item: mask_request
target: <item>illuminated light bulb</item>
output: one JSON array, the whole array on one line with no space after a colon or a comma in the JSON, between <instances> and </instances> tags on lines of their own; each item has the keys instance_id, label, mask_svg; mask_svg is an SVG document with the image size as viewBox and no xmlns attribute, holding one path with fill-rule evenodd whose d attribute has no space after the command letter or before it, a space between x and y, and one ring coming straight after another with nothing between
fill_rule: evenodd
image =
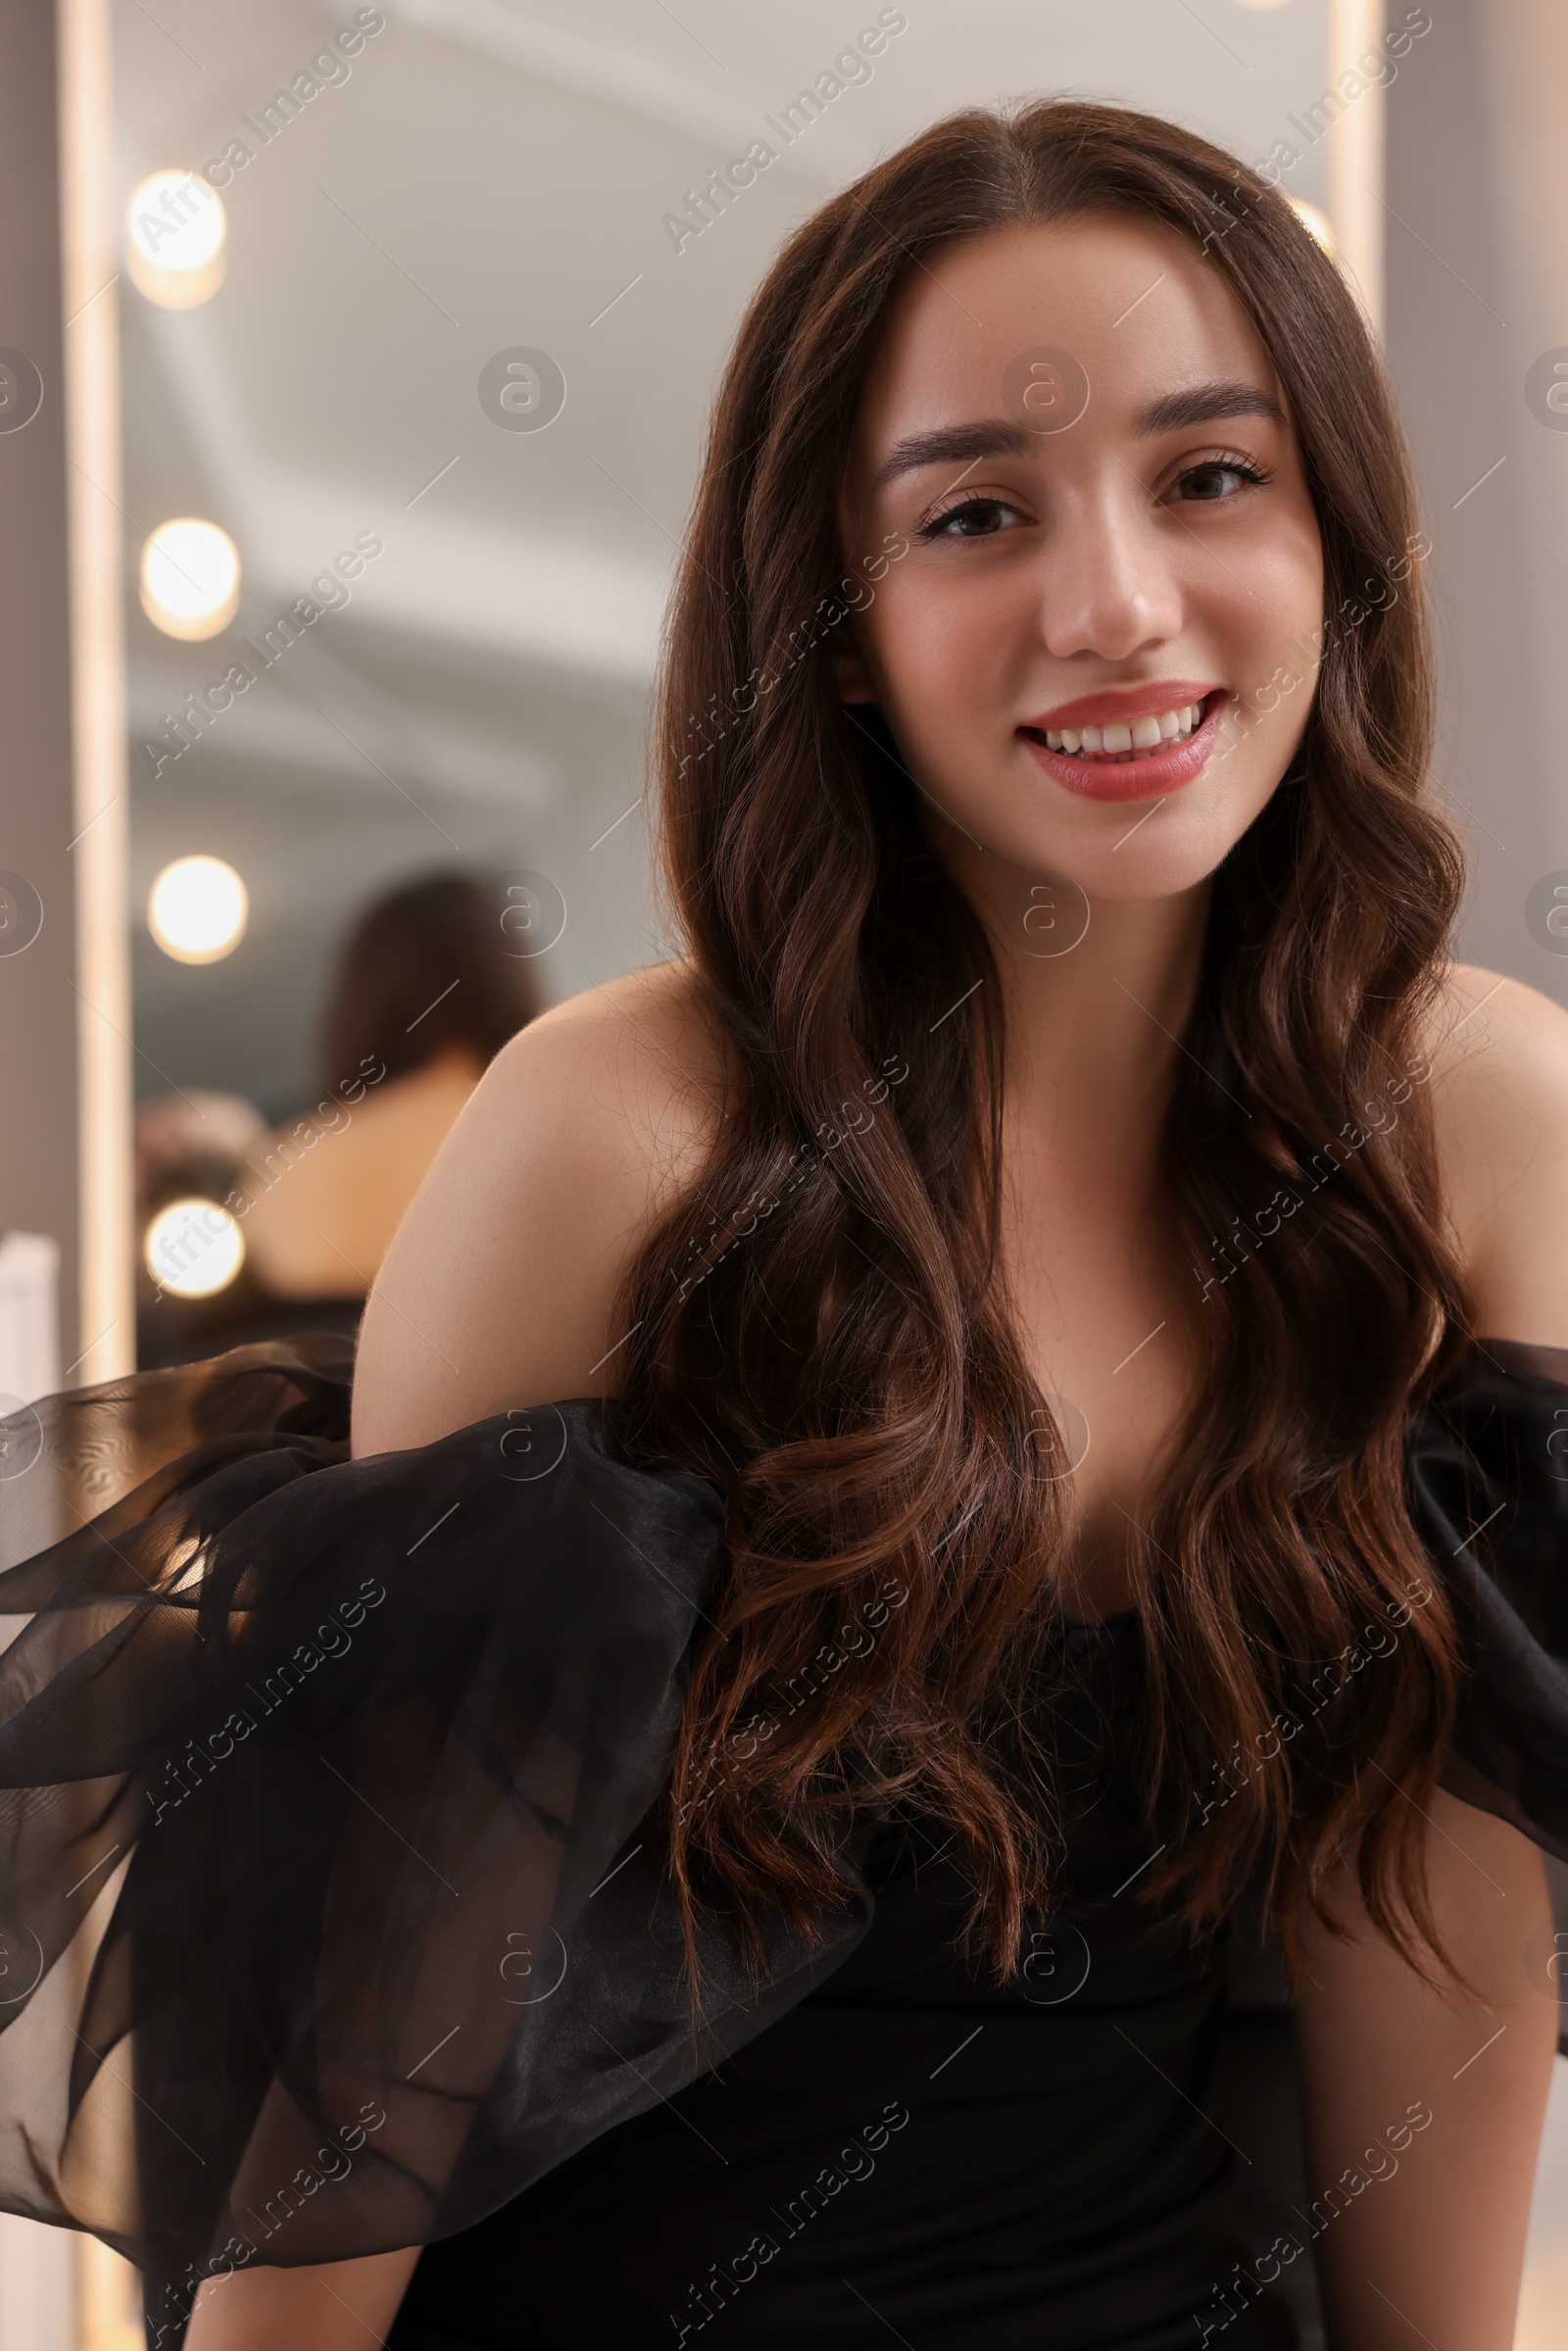
<instances>
[{"instance_id":1,"label":"illuminated light bulb","mask_svg":"<svg viewBox=\"0 0 1568 2351\"><path fill-rule=\"evenodd\" d=\"M1322 210L1304 199L1292 195L1287 200L1304 225L1331 258L1336 254L1336 242L1331 221Z\"/></svg>"},{"instance_id":2,"label":"illuminated light bulb","mask_svg":"<svg viewBox=\"0 0 1568 2351\"><path fill-rule=\"evenodd\" d=\"M199 175L183 170L163 170L141 180L131 194L126 211L126 267L132 282L150 301L171 309L191 308L208 300L223 281L226 258L226 218L220 198Z\"/></svg>"},{"instance_id":3,"label":"illuminated light bulb","mask_svg":"<svg viewBox=\"0 0 1568 2351\"><path fill-rule=\"evenodd\" d=\"M187 642L212 637L227 626L237 612L240 578L239 557L233 542L220 526L194 517L177 517L156 526L143 547L140 568L140 597L145 613L165 633Z\"/></svg>"},{"instance_id":4,"label":"illuminated light bulb","mask_svg":"<svg viewBox=\"0 0 1568 2351\"><path fill-rule=\"evenodd\" d=\"M153 1280L164 1290L183 1298L209 1297L231 1284L245 1261L245 1245L239 1226L227 1210L201 1197L187 1197L166 1206L149 1223L143 1241L144 1260Z\"/></svg>"},{"instance_id":5,"label":"illuminated light bulb","mask_svg":"<svg viewBox=\"0 0 1568 2351\"><path fill-rule=\"evenodd\" d=\"M160 872L149 895L148 923L154 939L172 959L194 964L216 961L230 953L245 933L249 902L242 878L225 860L198 854L174 860Z\"/></svg>"}]
</instances>

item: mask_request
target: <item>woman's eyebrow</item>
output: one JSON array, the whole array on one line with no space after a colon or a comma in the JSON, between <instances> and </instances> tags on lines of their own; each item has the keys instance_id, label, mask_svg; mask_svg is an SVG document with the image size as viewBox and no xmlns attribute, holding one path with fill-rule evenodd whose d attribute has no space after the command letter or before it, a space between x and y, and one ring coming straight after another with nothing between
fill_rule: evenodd
<instances>
[{"instance_id":1,"label":"woman's eyebrow","mask_svg":"<svg viewBox=\"0 0 1568 2351\"><path fill-rule=\"evenodd\" d=\"M1027 456L1035 453L1040 436L1024 425L998 418L936 428L911 434L896 442L874 476L872 488L878 488L904 473L935 464L971 463L991 456Z\"/></svg>"},{"instance_id":2,"label":"woman's eyebrow","mask_svg":"<svg viewBox=\"0 0 1568 2351\"><path fill-rule=\"evenodd\" d=\"M1262 416L1284 425L1288 420L1280 403L1259 387L1240 380L1212 379L1159 397L1141 410L1134 420L1134 430L1139 439L1245 414Z\"/></svg>"},{"instance_id":3,"label":"woman's eyebrow","mask_svg":"<svg viewBox=\"0 0 1568 2351\"><path fill-rule=\"evenodd\" d=\"M872 486L876 490L906 473L936 464L972 463L994 456L1024 457L1036 454L1045 435L1004 418L988 418L912 433L896 442L874 474ZM1288 421L1280 403L1259 387L1238 380L1214 379L1160 396L1140 411L1133 421L1136 437L1145 438L1236 416L1253 415L1284 424Z\"/></svg>"}]
</instances>

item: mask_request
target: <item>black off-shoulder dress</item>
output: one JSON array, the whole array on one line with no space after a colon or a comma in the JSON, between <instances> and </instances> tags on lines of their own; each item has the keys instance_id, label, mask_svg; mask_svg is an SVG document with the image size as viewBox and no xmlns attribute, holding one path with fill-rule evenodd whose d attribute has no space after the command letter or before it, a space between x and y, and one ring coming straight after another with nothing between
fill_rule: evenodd
<instances>
[{"instance_id":1,"label":"black off-shoulder dress","mask_svg":"<svg viewBox=\"0 0 1568 2351\"><path fill-rule=\"evenodd\" d=\"M762 1979L750 1978L721 1919L705 1929L706 2018L695 2033L652 1809L666 1780L688 1658L721 1558L722 1497L700 1478L622 1455L612 1411L582 1400L490 1419L413 1452L347 1459L350 1362L341 1340L277 1342L44 1400L0 1424L0 1608L23 1626L0 1661L0 2208L97 2232L144 2270L150 2345L177 2345L198 2282L257 2263L298 2266L422 2242L392 2351L669 2345L936 2351L1164 2351L1218 2339L1231 2351L1297 2344L1316 2200L1271 2236L1241 2226L1235 2187L1276 2162L1286 2118L1223 2101L1228 1958L1141 1895L1150 1843L1136 1768L1142 1636L1130 1615L1068 1628L1047 1690L1068 1834L1062 1896L1010 1988L964 1965L954 1935L968 1890L938 1827L905 1811L856 1818L840 1857L846 1900L813 1941L773 1921ZM1471 1668L1444 1783L1568 1859L1568 1352L1479 1344L1408 1431L1411 1506L1465 1631ZM1568 1975L1568 1921L1531 1956L1543 1999Z\"/></svg>"}]
</instances>

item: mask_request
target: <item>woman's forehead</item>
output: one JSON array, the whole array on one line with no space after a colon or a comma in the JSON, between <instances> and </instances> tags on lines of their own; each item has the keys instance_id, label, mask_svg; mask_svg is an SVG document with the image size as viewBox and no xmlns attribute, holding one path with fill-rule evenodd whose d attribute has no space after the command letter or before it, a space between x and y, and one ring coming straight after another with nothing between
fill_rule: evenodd
<instances>
[{"instance_id":1,"label":"woman's forehead","mask_svg":"<svg viewBox=\"0 0 1568 2351\"><path fill-rule=\"evenodd\" d=\"M920 426L1015 412L1033 352L1057 352L1065 376L1080 373L1078 412L1099 405L1101 417L1132 429L1152 400L1188 384L1216 377L1247 381L1278 397L1276 374L1262 338L1234 291L1185 235L1150 218L1095 214L1064 223L1008 225L942 248L909 270L895 299L862 391L858 454L881 465L881 445Z\"/></svg>"}]
</instances>

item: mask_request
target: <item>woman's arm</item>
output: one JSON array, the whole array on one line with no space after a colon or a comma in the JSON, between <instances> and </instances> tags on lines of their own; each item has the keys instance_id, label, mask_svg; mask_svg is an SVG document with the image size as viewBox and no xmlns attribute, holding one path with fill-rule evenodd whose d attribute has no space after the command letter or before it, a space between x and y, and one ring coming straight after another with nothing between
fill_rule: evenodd
<instances>
[{"instance_id":1,"label":"woman's arm","mask_svg":"<svg viewBox=\"0 0 1568 2351\"><path fill-rule=\"evenodd\" d=\"M1333 2351L1509 2351L1558 2013L1527 1981L1525 1947L1551 1915L1540 1852L1516 1830L1439 1789L1429 1806L1425 1847L1435 1915L1448 1953L1484 1996L1479 2002L1428 1990L1370 1927L1348 1871L1334 1888L1333 1906L1355 1939L1344 1945L1314 1923L1306 1936L1310 1982L1298 1988L1297 2021L1303 2072L1310 2207L1306 2220L1324 2282ZM1568 1180L1568 1015L1533 990L1490 972L1457 965L1430 1032L1433 1107L1443 1185L1470 1284L1479 1336L1568 1347L1568 1251L1560 1209Z\"/></svg>"},{"instance_id":2,"label":"woman's arm","mask_svg":"<svg viewBox=\"0 0 1568 2351\"><path fill-rule=\"evenodd\" d=\"M1562 1211L1568 1193L1568 1013L1537 991L1484 969L1455 965L1430 1030L1431 1101L1443 1190L1472 1291L1478 1336L1568 1348L1568 1227Z\"/></svg>"},{"instance_id":3,"label":"woman's arm","mask_svg":"<svg viewBox=\"0 0 1568 2351\"><path fill-rule=\"evenodd\" d=\"M532 1023L498 1053L452 1127L393 1243L369 1298L357 1352L353 1405L355 1455L417 1445L505 1407L614 1390L611 1307L621 1272L650 1221L699 1169L717 1116L722 1082L711 1031L696 1008L686 966L674 962L637 973L559 1006ZM186 2351L368 2351L389 2331L420 2253L418 2246L361 2259L295 2269L249 2268L201 2286Z\"/></svg>"},{"instance_id":4,"label":"woman's arm","mask_svg":"<svg viewBox=\"0 0 1568 2351\"><path fill-rule=\"evenodd\" d=\"M368 2344L384 2344L421 2249L415 2247L359 2259L305 2268L244 2270L206 2282L198 2292L185 2351L368 2351Z\"/></svg>"},{"instance_id":5,"label":"woman's arm","mask_svg":"<svg viewBox=\"0 0 1568 2351\"><path fill-rule=\"evenodd\" d=\"M1426 1850L1434 1913L1446 1948L1484 1999L1429 1990L1369 1925L1348 1872L1334 1890L1333 1907L1355 1939L1342 1944L1315 1921L1306 1937L1310 1980L1297 1989L1296 2013L1303 2076L1310 2229L1324 2286L1331 2351L1509 2351L1557 2027L1557 2009L1528 1980L1525 1947L1551 1920L1540 1851L1515 1829L1439 1789L1429 1806Z\"/></svg>"},{"instance_id":6,"label":"woman's arm","mask_svg":"<svg viewBox=\"0 0 1568 2351\"><path fill-rule=\"evenodd\" d=\"M359 1340L353 1393L354 1455L422 1445L496 1412L562 1398L614 1394L622 1333L611 1325L615 1291L651 1221L697 1178L719 1117L723 1078L713 1031L698 1007L688 966L674 962L639 971L561 1004L532 1022L500 1051L453 1125L394 1238L368 1298Z\"/></svg>"}]
</instances>

